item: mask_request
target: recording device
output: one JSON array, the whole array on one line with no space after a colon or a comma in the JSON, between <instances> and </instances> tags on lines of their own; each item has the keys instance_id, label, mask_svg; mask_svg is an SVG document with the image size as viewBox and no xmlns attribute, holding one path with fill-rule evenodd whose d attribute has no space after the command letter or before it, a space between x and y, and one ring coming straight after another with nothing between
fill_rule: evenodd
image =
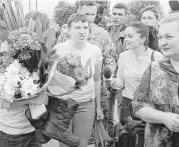
<instances>
[{"instance_id":1,"label":"recording device","mask_svg":"<svg viewBox=\"0 0 179 147\"><path fill-rule=\"evenodd\" d=\"M112 77L112 72L110 68L108 67L104 67L103 72L104 78L108 80L110 80ZM111 89L111 87L109 85L108 88L109 92Z\"/></svg>"},{"instance_id":2,"label":"recording device","mask_svg":"<svg viewBox=\"0 0 179 147\"><path fill-rule=\"evenodd\" d=\"M179 1L177 0L173 1L175 0L169 0L169 4L172 11L174 12L175 11L179 11Z\"/></svg>"},{"instance_id":3,"label":"recording device","mask_svg":"<svg viewBox=\"0 0 179 147\"><path fill-rule=\"evenodd\" d=\"M103 70L103 74L106 79L110 79L112 76L112 72L110 68L109 67L105 67Z\"/></svg>"}]
</instances>

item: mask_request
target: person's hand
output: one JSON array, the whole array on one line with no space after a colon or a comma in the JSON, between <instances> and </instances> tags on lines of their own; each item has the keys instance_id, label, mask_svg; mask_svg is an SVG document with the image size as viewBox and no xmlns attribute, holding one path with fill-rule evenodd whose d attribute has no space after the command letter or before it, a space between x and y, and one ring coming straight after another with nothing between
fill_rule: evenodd
<instances>
[{"instance_id":1,"label":"person's hand","mask_svg":"<svg viewBox=\"0 0 179 147\"><path fill-rule=\"evenodd\" d=\"M103 78L103 82L106 87L111 87L112 85L113 79L112 78L106 79L104 76Z\"/></svg>"},{"instance_id":2,"label":"person's hand","mask_svg":"<svg viewBox=\"0 0 179 147\"><path fill-rule=\"evenodd\" d=\"M100 108L96 108L97 117L96 115L97 119L97 120L101 120L105 118L104 117L102 110Z\"/></svg>"},{"instance_id":3,"label":"person's hand","mask_svg":"<svg viewBox=\"0 0 179 147\"><path fill-rule=\"evenodd\" d=\"M163 117L163 122L171 131L175 132L179 132L179 115L174 113L167 112L167 114L166 112L164 116Z\"/></svg>"},{"instance_id":4,"label":"person's hand","mask_svg":"<svg viewBox=\"0 0 179 147\"><path fill-rule=\"evenodd\" d=\"M45 91L41 91L41 93L40 93L36 96L33 98L29 99L31 105L32 104L40 105L43 104L47 104L48 102L48 95L47 91L43 90Z\"/></svg>"}]
</instances>

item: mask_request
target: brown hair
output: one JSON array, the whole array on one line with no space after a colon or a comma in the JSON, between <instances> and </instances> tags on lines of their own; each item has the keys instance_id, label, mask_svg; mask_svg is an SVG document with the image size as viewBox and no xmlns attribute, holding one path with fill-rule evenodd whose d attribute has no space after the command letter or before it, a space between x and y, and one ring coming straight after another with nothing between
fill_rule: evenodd
<instances>
[{"instance_id":1,"label":"brown hair","mask_svg":"<svg viewBox=\"0 0 179 147\"><path fill-rule=\"evenodd\" d=\"M146 39L144 43L144 45L146 45L152 49L155 50L159 50L158 42L157 33L156 29L154 27L145 25L145 24L139 21L135 21L131 23L127 26L129 27L133 27L136 31L136 32L140 34L141 38L145 37Z\"/></svg>"},{"instance_id":2,"label":"brown hair","mask_svg":"<svg viewBox=\"0 0 179 147\"><path fill-rule=\"evenodd\" d=\"M78 21L84 22L88 22L88 21L85 15L83 14L76 13L72 14L69 18L68 21L67 25L68 23L68 28L72 28L71 27L72 22L80 22Z\"/></svg>"},{"instance_id":3,"label":"brown hair","mask_svg":"<svg viewBox=\"0 0 179 147\"><path fill-rule=\"evenodd\" d=\"M119 9L124 9L125 11L126 16L128 11L126 10L128 10L125 4L123 3L118 3L114 5L113 10L114 8Z\"/></svg>"},{"instance_id":4,"label":"brown hair","mask_svg":"<svg viewBox=\"0 0 179 147\"><path fill-rule=\"evenodd\" d=\"M141 17L142 15L145 11L152 11L154 14L157 20L159 19L159 13L154 6L149 6L145 8L141 11Z\"/></svg>"},{"instance_id":5,"label":"brown hair","mask_svg":"<svg viewBox=\"0 0 179 147\"><path fill-rule=\"evenodd\" d=\"M97 6L97 4L96 0L78 0L76 3L77 9L84 6Z\"/></svg>"}]
</instances>

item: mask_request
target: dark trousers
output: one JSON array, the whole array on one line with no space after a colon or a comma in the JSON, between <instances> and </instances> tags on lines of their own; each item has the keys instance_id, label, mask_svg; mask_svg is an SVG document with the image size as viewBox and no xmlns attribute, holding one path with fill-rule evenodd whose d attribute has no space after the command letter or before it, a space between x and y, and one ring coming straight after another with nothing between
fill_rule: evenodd
<instances>
[{"instance_id":1,"label":"dark trousers","mask_svg":"<svg viewBox=\"0 0 179 147\"><path fill-rule=\"evenodd\" d=\"M126 118L130 117L134 120L140 120L140 118L135 117L133 114L132 104L132 100L128 98L124 97L122 97L122 100L120 108L120 120L122 124L126 123L124 122Z\"/></svg>"},{"instance_id":2,"label":"dark trousers","mask_svg":"<svg viewBox=\"0 0 179 147\"><path fill-rule=\"evenodd\" d=\"M110 137L113 137L114 135L114 115L113 117L114 113L114 110L115 100L117 92L117 91L112 89L108 91L110 91L110 98L108 100L108 107L109 105L108 110L108 111L106 114L105 112L104 125Z\"/></svg>"},{"instance_id":3,"label":"dark trousers","mask_svg":"<svg viewBox=\"0 0 179 147\"><path fill-rule=\"evenodd\" d=\"M0 147L42 147L42 146L38 141L36 137L35 132L30 133L26 134L18 135L10 135L5 133L1 131L0 132Z\"/></svg>"}]
</instances>

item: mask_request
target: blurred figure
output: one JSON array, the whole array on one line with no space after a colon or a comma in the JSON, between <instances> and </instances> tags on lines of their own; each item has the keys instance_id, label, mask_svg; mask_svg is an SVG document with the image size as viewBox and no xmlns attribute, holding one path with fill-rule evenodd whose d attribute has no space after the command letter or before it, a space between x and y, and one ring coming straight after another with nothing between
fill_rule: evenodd
<instances>
[{"instance_id":1,"label":"blurred figure","mask_svg":"<svg viewBox=\"0 0 179 147\"><path fill-rule=\"evenodd\" d=\"M108 31L112 39L116 49L118 57L124 50L125 50L123 46L123 44L125 36L125 32L127 16L127 8L125 4L121 3L117 3L116 6L115 4L112 10L112 14L111 18L112 20L112 24L108 29Z\"/></svg>"},{"instance_id":2,"label":"blurred figure","mask_svg":"<svg viewBox=\"0 0 179 147\"><path fill-rule=\"evenodd\" d=\"M155 41L150 43L149 47L153 49L154 50L160 51L160 49L158 45L158 33L157 31L159 26L158 25L159 14L155 7L153 6L149 6L145 8L144 9L142 12L141 22L142 22L147 25L148 25L151 33L150 32L149 38L151 37L155 38Z\"/></svg>"},{"instance_id":3,"label":"blurred figure","mask_svg":"<svg viewBox=\"0 0 179 147\"><path fill-rule=\"evenodd\" d=\"M125 51L124 39L125 37L126 21L127 19L127 8L125 4L121 3L116 3L112 9L111 22L112 22L111 26L107 29L112 39L114 46L116 49L116 51L119 59L119 55L124 51ZM111 89L110 91L109 108L108 120L107 124L111 131L109 132L112 133L112 129L114 128L114 118L113 118L115 102L115 98L117 98L117 102L118 102L117 106L118 112L118 120L120 117L120 107L122 99L121 92L122 91L118 91L115 89ZM116 77L116 74L113 76Z\"/></svg>"},{"instance_id":4,"label":"blurred figure","mask_svg":"<svg viewBox=\"0 0 179 147\"><path fill-rule=\"evenodd\" d=\"M159 27L158 26L159 13L158 12L155 8L156 7L150 6L146 7L142 12L141 21L145 24L151 26L153 26L155 28Z\"/></svg>"}]
</instances>

